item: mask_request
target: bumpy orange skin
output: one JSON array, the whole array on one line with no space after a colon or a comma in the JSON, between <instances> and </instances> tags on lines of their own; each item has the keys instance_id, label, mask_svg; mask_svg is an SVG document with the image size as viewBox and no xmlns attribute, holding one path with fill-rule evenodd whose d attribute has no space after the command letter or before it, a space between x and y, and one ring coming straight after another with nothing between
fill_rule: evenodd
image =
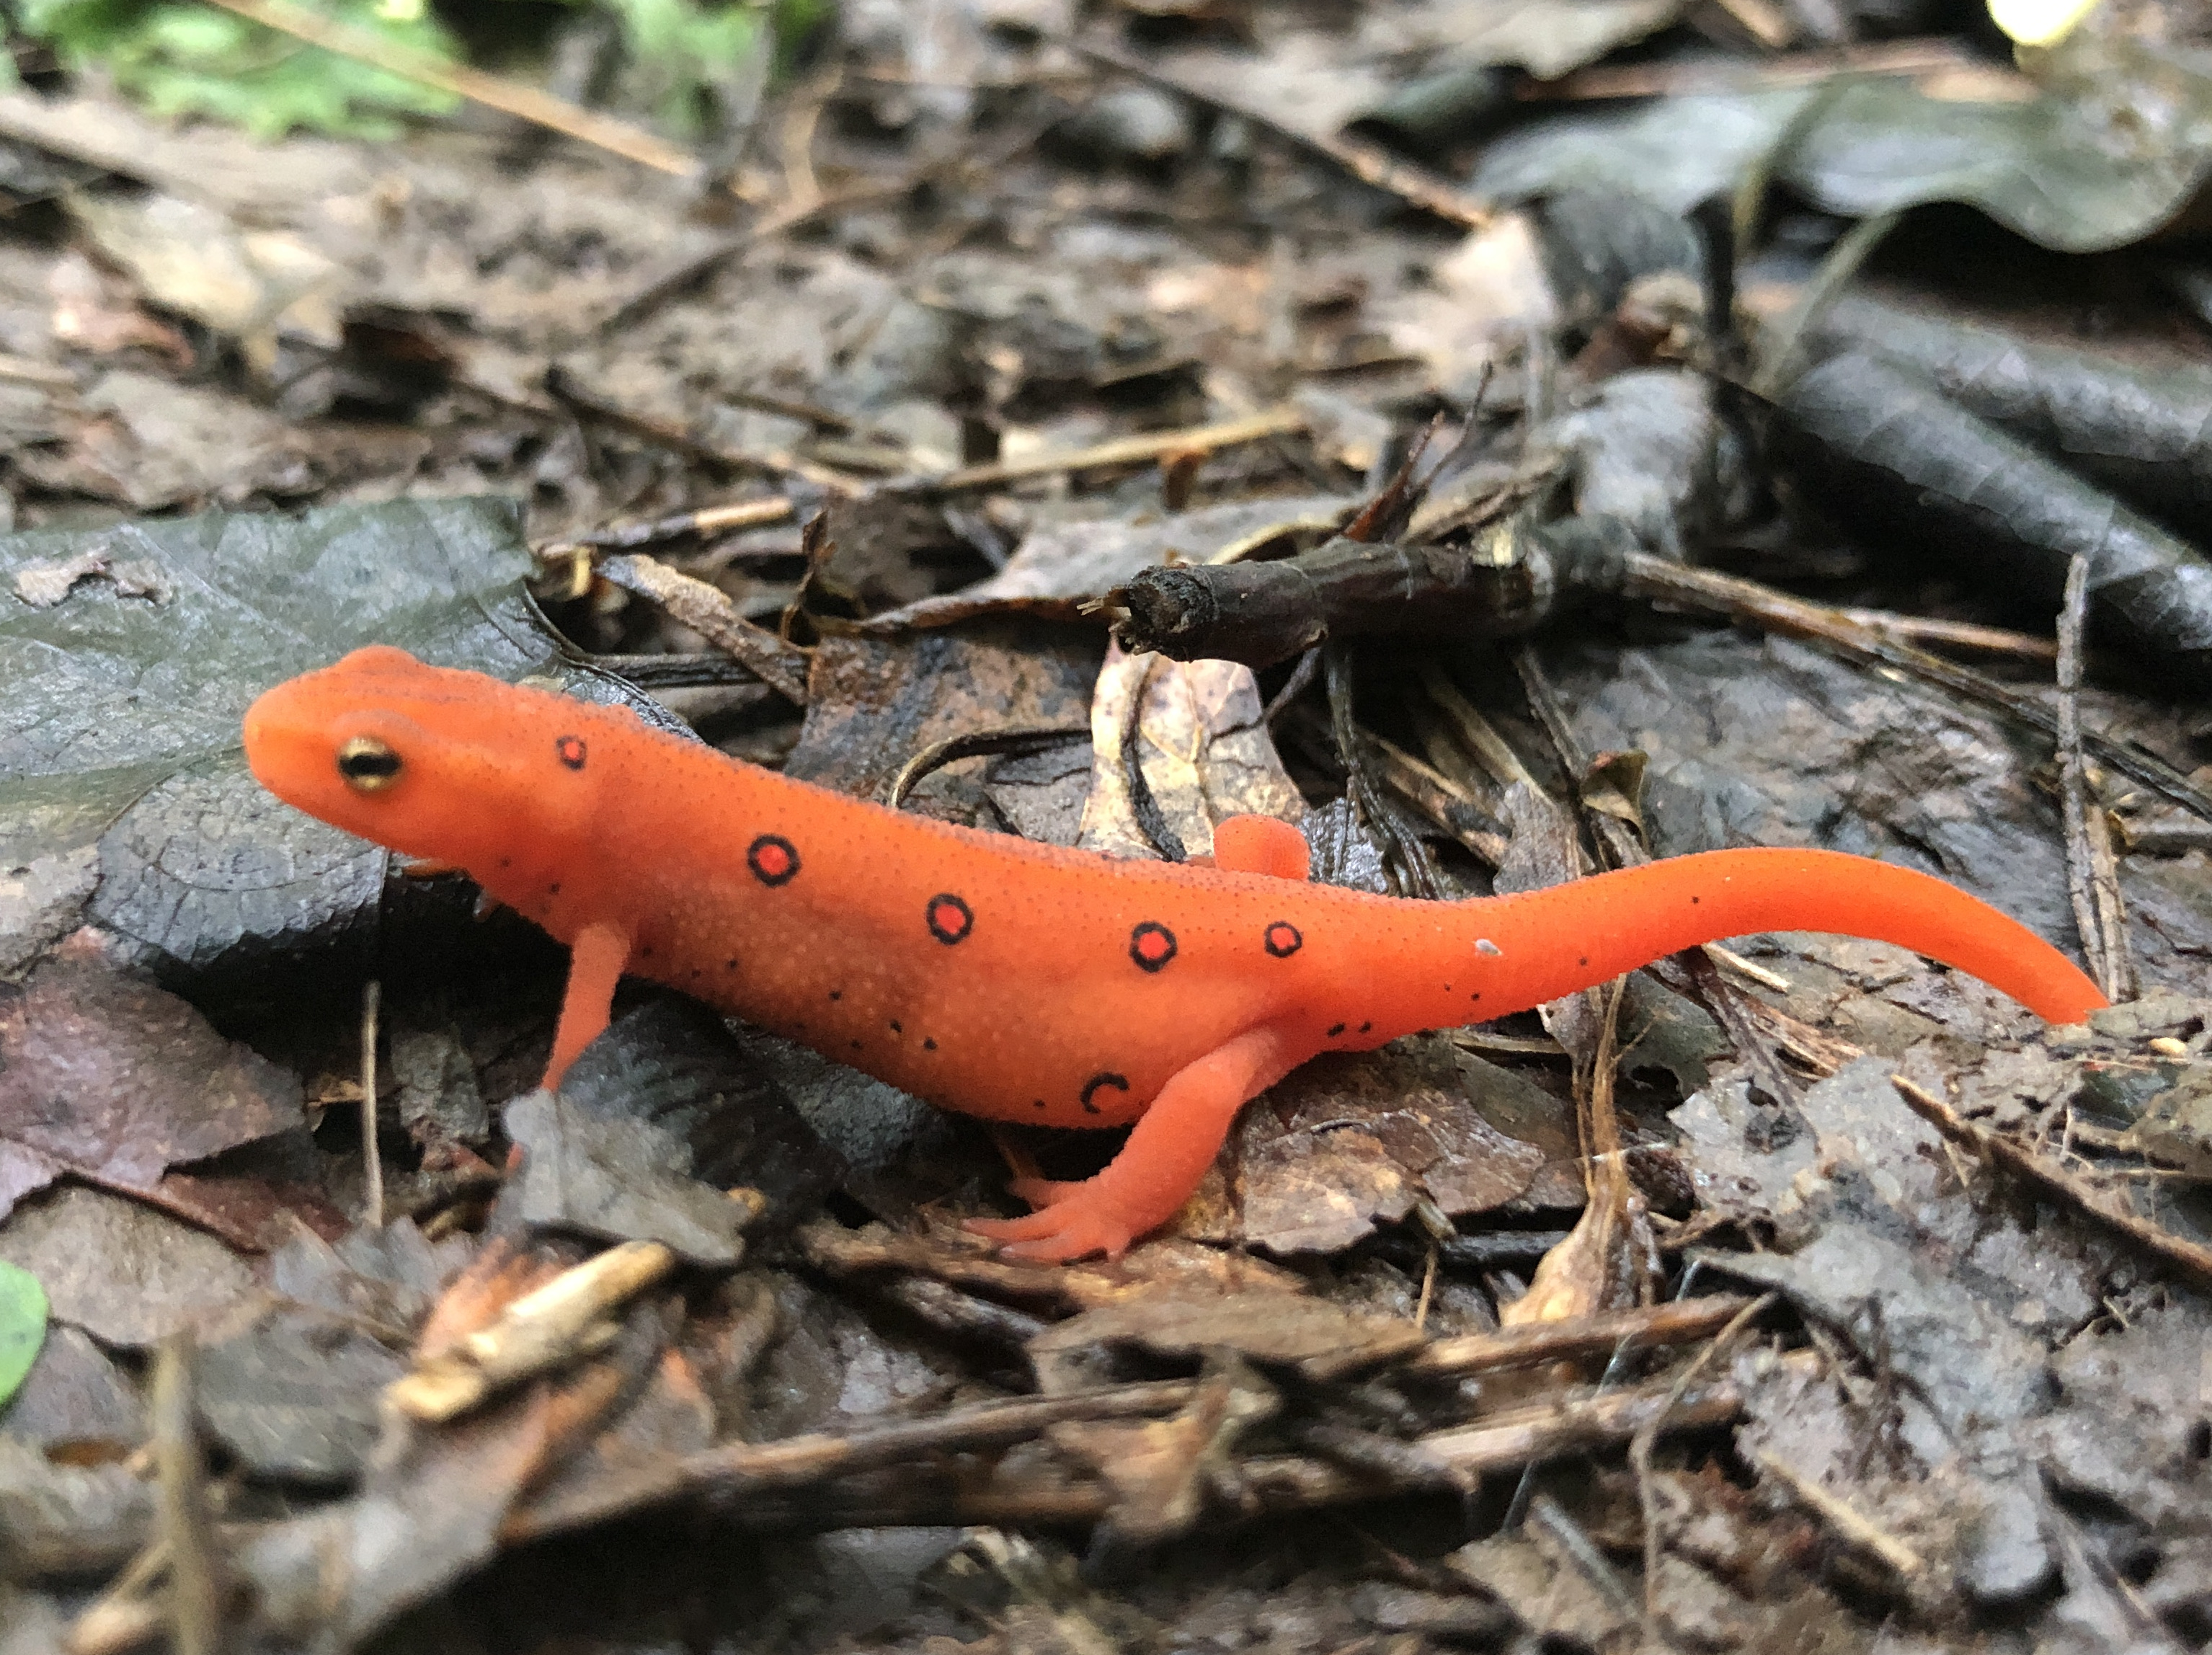
<instances>
[{"instance_id":1,"label":"bumpy orange skin","mask_svg":"<svg viewBox=\"0 0 2212 1655\"><path fill-rule=\"evenodd\" d=\"M633 715L417 662L400 650L375 647L269 691L245 719L246 757L262 784L296 807L389 849L465 869L487 891L572 947L572 971L547 1083L605 1025L615 983L626 972L665 983L945 1107L994 1119L1076 1128L1138 1123L1120 1156L1091 1181L1025 1188L1039 1212L974 1226L1034 1258L1117 1253L1176 1211L1214 1157L1238 1106L1311 1056L1521 1011L1702 942L1767 929L1835 931L1905 946L1980 977L2053 1020L2077 1020L2105 1001L2082 972L2026 928L1936 879L1865 859L1816 850L1739 849L1682 857L1527 894L1450 904L1405 902L1309 884L1296 830L1253 817L1219 824L1213 867L1126 861L939 824L785 778L647 727ZM390 754L389 774L347 776L341 753Z\"/></svg>"}]
</instances>

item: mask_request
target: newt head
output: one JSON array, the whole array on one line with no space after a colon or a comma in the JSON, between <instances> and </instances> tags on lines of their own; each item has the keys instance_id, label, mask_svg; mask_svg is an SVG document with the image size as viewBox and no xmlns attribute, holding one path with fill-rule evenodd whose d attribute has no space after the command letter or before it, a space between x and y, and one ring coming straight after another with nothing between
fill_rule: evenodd
<instances>
[{"instance_id":1,"label":"newt head","mask_svg":"<svg viewBox=\"0 0 2212 1655\"><path fill-rule=\"evenodd\" d=\"M477 871L523 837L546 849L588 828L596 788L582 784L593 711L559 697L519 689L475 674L429 666L394 647L358 649L333 665L290 679L258 697L244 716L244 741L249 768L264 788L296 809L386 848Z\"/></svg>"}]
</instances>

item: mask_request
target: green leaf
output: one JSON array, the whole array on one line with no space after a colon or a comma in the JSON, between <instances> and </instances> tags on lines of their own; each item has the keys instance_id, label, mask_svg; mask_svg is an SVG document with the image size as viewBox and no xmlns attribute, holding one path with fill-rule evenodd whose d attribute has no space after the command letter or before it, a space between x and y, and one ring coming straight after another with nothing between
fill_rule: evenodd
<instances>
[{"instance_id":1,"label":"green leaf","mask_svg":"<svg viewBox=\"0 0 2212 1655\"><path fill-rule=\"evenodd\" d=\"M238 125L263 137L276 137L296 129L371 138L396 136L395 113L439 114L457 106L453 96L307 45L237 16L198 5L131 3L131 0L24 0L18 11L25 33L48 43L63 63L76 70L98 67L127 94L163 117L199 113ZM432 18L393 19L374 0L306 0L317 12L420 51L451 58L452 40Z\"/></svg>"},{"instance_id":2,"label":"green leaf","mask_svg":"<svg viewBox=\"0 0 2212 1655\"><path fill-rule=\"evenodd\" d=\"M3 1410L24 1381L43 1343L48 1316L48 1299L37 1277L13 1264L0 1262L0 1410Z\"/></svg>"}]
</instances>

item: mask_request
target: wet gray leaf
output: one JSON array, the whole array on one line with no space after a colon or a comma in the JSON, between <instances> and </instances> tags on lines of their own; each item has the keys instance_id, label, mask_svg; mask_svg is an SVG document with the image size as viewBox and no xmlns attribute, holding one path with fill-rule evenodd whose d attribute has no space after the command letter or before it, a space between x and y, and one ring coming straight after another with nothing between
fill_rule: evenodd
<instances>
[{"instance_id":1,"label":"wet gray leaf","mask_svg":"<svg viewBox=\"0 0 2212 1655\"><path fill-rule=\"evenodd\" d=\"M509 502L451 500L334 508L295 516L219 514L83 531L45 530L0 538L0 595L10 593L19 573L90 554L154 575L170 595L131 595L112 580L79 580L50 607L0 596L0 863L20 867L97 845L101 880L88 912L149 962L174 971L259 973L311 938L362 957L384 887L386 855L283 806L252 783L240 753L240 716L259 691L370 642L396 643L436 664L476 668L510 679L537 672L618 693L564 664L522 585L532 567Z\"/></svg>"},{"instance_id":2,"label":"wet gray leaf","mask_svg":"<svg viewBox=\"0 0 2212 1655\"><path fill-rule=\"evenodd\" d=\"M1776 178L1827 211L1863 217L1934 202L1964 202L2039 244L2075 253L2121 246L2142 239L2172 218L2197 193L2206 158L2181 144L2128 138L2073 101L2050 93L2029 101L1966 101L1931 97L1905 80L1869 77L1822 91L1806 88L1677 96L1623 110L1571 113L1540 121L1490 146L1471 179L1477 194L1512 202L1567 189L1612 189L1645 195L1680 212L1733 188L1818 94L1826 104L1776 167Z\"/></svg>"}]
</instances>

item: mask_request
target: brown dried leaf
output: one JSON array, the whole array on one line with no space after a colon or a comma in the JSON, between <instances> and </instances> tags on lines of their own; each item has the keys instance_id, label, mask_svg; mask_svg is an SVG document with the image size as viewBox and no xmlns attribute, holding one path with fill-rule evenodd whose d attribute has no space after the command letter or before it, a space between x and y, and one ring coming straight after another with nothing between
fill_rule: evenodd
<instances>
[{"instance_id":1,"label":"brown dried leaf","mask_svg":"<svg viewBox=\"0 0 2212 1655\"><path fill-rule=\"evenodd\" d=\"M219 1035L192 1007L147 982L114 971L88 946L69 946L41 964L21 988L0 986L0 1218L21 1197L69 1170L112 1187L150 1192L167 1170L304 1123L299 1083L293 1076Z\"/></svg>"},{"instance_id":2,"label":"brown dried leaf","mask_svg":"<svg viewBox=\"0 0 2212 1655\"><path fill-rule=\"evenodd\" d=\"M1189 1238L1263 1247L1277 1252L1336 1250L1357 1242L1377 1224L1401 1220L1425 1197L1451 1217L1492 1210L1526 1191L1545 1162L1543 1152L1492 1127L1468 1098L1452 1048L1440 1037L1416 1037L1369 1054L1326 1054L1299 1068L1248 1108L1231 1135L1228 1157L1207 1177L1177 1222L1176 1232Z\"/></svg>"}]
</instances>

